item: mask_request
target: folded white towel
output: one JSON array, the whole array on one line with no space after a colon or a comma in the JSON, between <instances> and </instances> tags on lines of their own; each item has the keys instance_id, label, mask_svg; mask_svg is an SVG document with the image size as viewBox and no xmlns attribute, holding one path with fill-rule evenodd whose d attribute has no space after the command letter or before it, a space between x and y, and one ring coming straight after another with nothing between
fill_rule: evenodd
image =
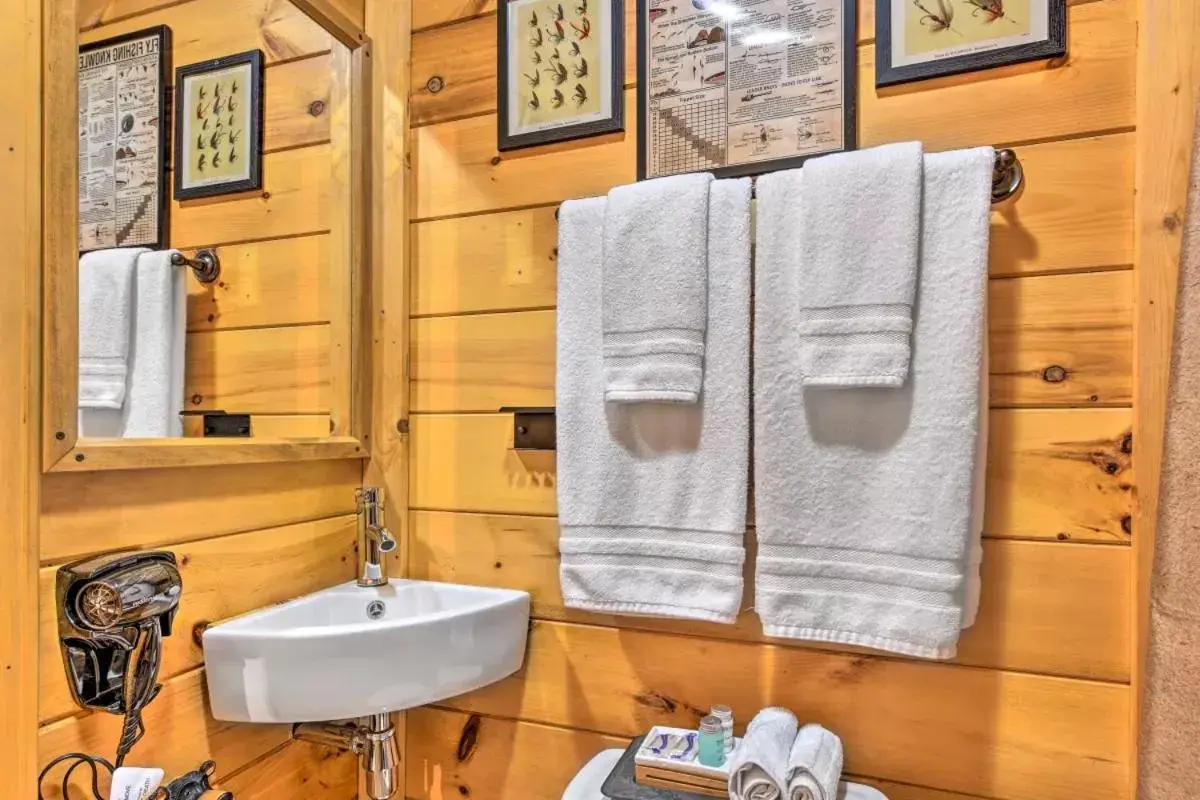
<instances>
[{"instance_id":1,"label":"folded white towel","mask_svg":"<svg viewBox=\"0 0 1200 800\"><path fill-rule=\"evenodd\" d=\"M557 476L562 590L566 607L605 612L689 618L732 623L740 611L743 589L744 538L748 489L750 320L749 180L715 182L711 190L712 230L709 239L708 318L703 392L699 404L605 404L599 264L606 203L604 198L567 202L560 210L557 363Z\"/></svg>"},{"instance_id":2,"label":"folded white towel","mask_svg":"<svg viewBox=\"0 0 1200 800\"><path fill-rule=\"evenodd\" d=\"M603 321L604 395L609 402L697 402L702 387L708 310L708 230L710 174L689 174L651 180L614 188L608 196L603 246Z\"/></svg>"},{"instance_id":3,"label":"folded white towel","mask_svg":"<svg viewBox=\"0 0 1200 800\"><path fill-rule=\"evenodd\" d=\"M921 259L911 379L900 389L883 392L872 389L832 391L805 387L799 375L794 317L802 299L800 280L790 265L800 236L773 175L760 179L755 358L755 476L759 550L756 568L756 607L768 635L860 645L926 658L952 658L961 627L971 619L968 574L978 560L973 505L982 460L977 452L986 406L980 373L985 344L987 261L992 150L985 148L926 156Z\"/></svg>"},{"instance_id":4,"label":"folded white towel","mask_svg":"<svg viewBox=\"0 0 1200 800\"><path fill-rule=\"evenodd\" d=\"M128 367L131 345L131 321L133 314L134 267L139 254L147 252L144 248L121 248L85 253L79 261L79 368L78 405L80 409L121 409L126 398Z\"/></svg>"},{"instance_id":5,"label":"folded white towel","mask_svg":"<svg viewBox=\"0 0 1200 800\"><path fill-rule=\"evenodd\" d=\"M788 761L797 734L798 722L794 714L786 709L774 707L763 709L751 720L741 743L729 761L729 800L783 800L786 796Z\"/></svg>"},{"instance_id":6,"label":"folded white towel","mask_svg":"<svg viewBox=\"0 0 1200 800\"><path fill-rule=\"evenodd\" d=\"M136 271L136 307L134 341L128 407L122 434L126 438L158 438L182 436L182 427L184 352L182 344L186 331L186 271L171 264L172 251L155 251L139 256Z\"/></svg>"},{"instance_id":7,"label":"folded white towel","mask_svg":"<svg viewBox=\"0 0 1200 800\"><path fill-rule=\"evenodd\" d=\"M808 724L801 728L790 750L787 768L787 800L837 800L843 764L843 746L839 737L818 724Z\"/></svg>"},{"instance_id":8,"label":"folded white towel","mask_svg":"<svg viewBox=\"0 0 1200 800\"><path fill-rule=\"evenodd\" d=\"M826 156L808 161L803 168L773 175L774 192L787 204L800 230L798 248L791 254L799 276L800 306L796 322L800 335L801 366L805 386L842 387L902 387L909 373L913 311L916 290L924 147L918 141Z\"/></svg>"}]
</instances>

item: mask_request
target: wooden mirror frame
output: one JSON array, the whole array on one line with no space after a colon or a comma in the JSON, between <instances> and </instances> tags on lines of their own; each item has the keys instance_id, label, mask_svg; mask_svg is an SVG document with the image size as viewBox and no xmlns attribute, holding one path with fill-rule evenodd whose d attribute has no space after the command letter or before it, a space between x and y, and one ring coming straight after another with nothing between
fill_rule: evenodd
<instances>
[{"instance_id":1,"label":"wooden mirror frame","mask_svg":"<svg viewBox=\"0 0 1200 800\"><path fill-rule=\"evenodd\" d=\"M88 471L354 458L368 458L368 429L371 417L370 280L371 105L370 41L362 29L331 0L293 0L294 5L318 23L345 47L333 50L334 77L330 101L334 209L330 232L335 265L344 261L347 268L334 271L329 289L332 308L341 310L330 315L331 436L311 439L243 438L80 439L78 432L78 328L77 169L77 37L47 37L43 115L44 145L44 212L42 400L42 472ZM56 24L73 32L78 30L74 3L55 2Z\"/></svg>"}]
</instances>

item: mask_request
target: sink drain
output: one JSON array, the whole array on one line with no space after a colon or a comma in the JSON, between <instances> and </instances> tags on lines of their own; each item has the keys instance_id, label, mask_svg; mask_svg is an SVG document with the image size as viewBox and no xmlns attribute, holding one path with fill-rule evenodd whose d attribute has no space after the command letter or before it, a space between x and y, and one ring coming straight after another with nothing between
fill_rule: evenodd
<instances>
[{"instance_id":1,"label":"sink drain","mask_svg":"<svg viewBox=\"0 0 1200 800\"><path fill-rule=\"evenodd\" d=\"M372 620L377 620L383 617L387 611L385 605L382 601L376 600L370 602L367 606L367 617Z\"/></svg>"}]
</instances>

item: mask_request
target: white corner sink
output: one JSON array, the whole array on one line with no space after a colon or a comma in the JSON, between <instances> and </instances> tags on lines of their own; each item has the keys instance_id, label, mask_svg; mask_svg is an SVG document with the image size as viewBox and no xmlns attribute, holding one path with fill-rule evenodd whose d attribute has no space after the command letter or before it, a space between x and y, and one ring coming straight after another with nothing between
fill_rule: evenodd
<instances>
[{"instance_id":1,"label":"white corner sink","mask_svg":"<svg viewBox=\"0 0 1200 800\"><path fill-rule=\"evenodd\" d=\"M382 587L362 588L351 582L244 615L207 629L202 637L209 696L214 719L231 721L273 723L338 720L406 709L471 691L497 681L517 671L523 664L531 600L526 592L396 579Z\"/></svg>"}]
</instances>

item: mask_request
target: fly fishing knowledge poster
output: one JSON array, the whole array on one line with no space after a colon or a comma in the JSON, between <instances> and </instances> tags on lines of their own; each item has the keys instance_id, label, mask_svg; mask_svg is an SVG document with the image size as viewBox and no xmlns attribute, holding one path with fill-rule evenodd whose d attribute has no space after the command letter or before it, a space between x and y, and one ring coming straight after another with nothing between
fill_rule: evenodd
<instances>
[{"instance_id":1,"label":"fly fishing knowledge poster","mask_svg":"<svg viewBox=\"0 0 1200 800\"><path fill-rule=\"evenodd\" d=\"M161 25L81 47L78 57L79 116L78 121L79 172L78 181L78 247L80 252L117 247L164 247L167 242L166 151L166 90L171 49L170 29Z\"/></svg>"},{"instance_id":2,"label":"fly fishing knowledge poster","mask_svg":"<svg viewBox=\"0 0 1200 800\"><path fill-rule=\"evenodd\" d=\"M639 61L639 178L709 170L719 177L737 177L798 166L808 157L855 148L856 13L854 0L640 0L638 11Z\"/></svg>"}]
</instances>

